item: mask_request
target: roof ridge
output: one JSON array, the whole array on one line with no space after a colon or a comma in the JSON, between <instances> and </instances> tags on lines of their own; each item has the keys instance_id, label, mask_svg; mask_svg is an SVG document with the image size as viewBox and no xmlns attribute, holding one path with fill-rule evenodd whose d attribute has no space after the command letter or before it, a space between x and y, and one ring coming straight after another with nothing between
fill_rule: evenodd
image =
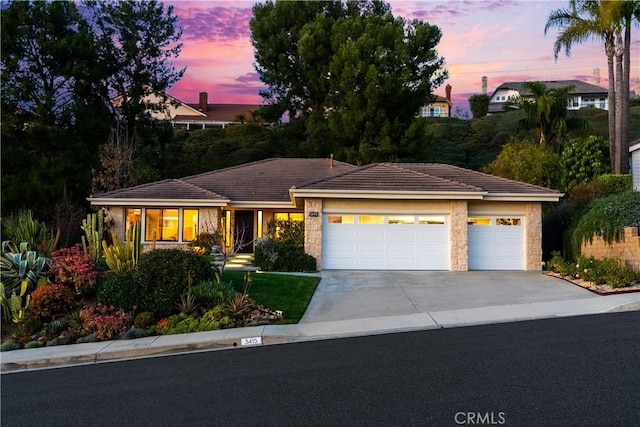
<instances>
[{"instance_id":1,"label":"roof ridge","mask_svg":"<svg viewBox=\"0 0 640 427\"><path fill-rule=\"evenodd\" d=\"M558 190L524 182L498 176L470 169L466 169L458 166L445 164L435 163L428 163L426 164L444 166L455 168L461 170L465 172L489 177L494 179L498 179L504 181L521 184L531 188L548 191L553 191L559 193L561 192Z\"/></svg>"},{"instance_id":2,"label":"roof ridge","mask_svg":"<svg viewBox=\"0 0 640 427\"><path fill-rule=\"evenodd\" d=\"M280 157L272 157L274 158L269 158L241 164L205 172L193 175L190 175L180 178L182 180L191 179L203 176L216 174L221 172L226 171L237 169L251 165L262 163L266 163L275 160L280 159Z\"/></svg>"},{"instance_id":3,"label":"roof ridge","mask_svg":"<svg viewBox=\"0 0 640 427\"><path fill-rule=\"evenodd\" d=\"M370 164L368 165L360 166L350 170L331 176L309 181L302 183L297 186L293 186L292 188L302 188L309 185L315 184L321 182L326 181L345 176L349 174L354 173L358 171L364 170L376 164ZM344 162L339 162L345 164L350 165L352 164Z\"/></svg>"},{"instance_id":4,"label":"roof ridge","mask_svg":"<svg viewBox=\"0 0 640 427\"><path fill-rule=\"evenodd\" d=\"M449 179L434 175L406 168L399 166L403 164L403 163L384 163L383 164L400 169L404 170L424 176L459 185L466 187L471 188L478 191L485 191L483 188L472 185L454 180ZM409 165L412 164L426 164L424 163L404 163L405 164ZM442 165L437 163L425 163L429 164Z\"/></svg>"},{"instance_id":5,"label":"roof ridge","mask_svg":"<svg viewBox=\"0 0 640 427\"><path fill-rule=\"evenodd\" d=\"M166 179L139 184L129 187L119 188L117 189L104 192L93 195L91 197L101 196L107 194L118 193L123 191L128 190L139 188L143 188L147 187L161 183L171 181L175 181L178 179L172 178L166 178Z\"/></svg>"},{"instance_id":6,"label":"roof ridge","mask_svg":"<svg viewBox=\"0 0 640 427\"><path fill-rule=\"evenodd\" d=\"M182 180L183 179L173 179L173 180L181 183L188 186L205 192L216 197L221 197L225 199L229 198L220 194L199 186Z\"/></svg>"}]
</instances>

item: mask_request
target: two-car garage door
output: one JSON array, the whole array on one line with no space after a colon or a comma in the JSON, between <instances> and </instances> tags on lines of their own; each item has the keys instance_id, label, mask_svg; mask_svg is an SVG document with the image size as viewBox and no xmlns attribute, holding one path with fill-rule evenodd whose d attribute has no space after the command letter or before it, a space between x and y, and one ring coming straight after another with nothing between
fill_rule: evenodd
<instances>
[{"instance_id":1,"label":"two-car garage door","mask_svg":"<svg viewBox=\"0 0 640 427\"><path fill-rule=\"evenodd\" d=\"M325 214L323 220L323 229L322 258L323 268L330 269L440 270L448 270L450 254L448 215L383 215L361 214Z\"/></svg>"},{"instance_id":2,"label":"two-car garage door","mask_svg":"<svg viewBox=\"0 0 640 427\"><path fill-rule=\"evenodd\" d=\"M340 214L325 214L323 220L322 264L324 269L409 270L449 270L451 253L449 215L404 215ZM468 242L468 270L525 270L524 218L520 216L497 216L476 216L468 218L467 234Z\"/></svg>"}]
</instances>

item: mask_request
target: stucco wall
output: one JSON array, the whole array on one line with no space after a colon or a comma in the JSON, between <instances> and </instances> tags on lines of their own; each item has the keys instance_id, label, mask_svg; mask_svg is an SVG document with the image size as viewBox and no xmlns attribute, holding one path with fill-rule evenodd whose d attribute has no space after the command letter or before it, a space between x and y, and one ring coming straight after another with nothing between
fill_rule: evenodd
<instances>
[{"instance_id":1,"label":"stucco wall","mask_svg":"<svg viewBox=\"0 0 640 427\"><path fill-rule=\"evenodd\" d=\"M633 269L640 274L640 237L637 227L629 227L624 230L624 240L619 242L615 242L611 244L606 243L601 237L594 237L593 241L583 243L581 251L584 256L593 257L597 259L610 258L616 258L622 260L623 262L628 261Z\"/></svg>"},{"instance_id":2,"label":"stucco wall","mask_svg":"<svg viewBox=\"0 0 640 427\"><path fill-rule=\"evenodd\" d=\"M320 199L305 199L304 213L305 217L305 252L310 255L316 258L317 264L317 268L321 270L322 262L322 236L323 206L323 201ZM309 213L314 212L313 216ZM314 216L316 212L318 216Z\"/></svg>"}]
</instances>

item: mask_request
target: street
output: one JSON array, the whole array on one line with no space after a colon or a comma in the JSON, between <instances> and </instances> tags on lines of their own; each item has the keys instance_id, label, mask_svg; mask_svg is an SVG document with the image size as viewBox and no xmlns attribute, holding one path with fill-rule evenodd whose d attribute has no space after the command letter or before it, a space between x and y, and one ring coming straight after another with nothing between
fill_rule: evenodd
<instances>
[{"instance_id":1,"label":"street","mask_svg":"<svg viewBox=\"0 0 640 427\"><path fill-rule=\"evenodd\" d=\"M436 426L475 425L543 426L636 425L640 417L640 368L640 312L608 314L309 342L198 353L20 373L10 373L1 375L2 426L96 426L313 425L413 425Z\"/></svg>"}]
</instances>

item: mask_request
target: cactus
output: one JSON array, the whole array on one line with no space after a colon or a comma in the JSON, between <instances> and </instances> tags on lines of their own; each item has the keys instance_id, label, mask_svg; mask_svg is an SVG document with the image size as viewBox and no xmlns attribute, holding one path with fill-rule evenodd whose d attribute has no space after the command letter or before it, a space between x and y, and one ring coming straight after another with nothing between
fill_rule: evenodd
<instances>
[{"instance_id":1,"label":"cactus","mask_svg":"<svg viewBox=\"0 0 640 427\"><path fill-rule=\"evenodd\" d=\"M102 210L98 210L98 212L87 214L87 218L82 220L82 230L86 233L82 238L82 244L84 252L89 254L94 261L96 261L102 256L101 243L104 227L104 214Z\"/></svg>"},{"instance_id":2,"label":"cactus","mask_svg":"<svg viewBox=\"0 0 640 427\"><path fill-rule=\"evenodd\" d=\"M25 296L28 286L28 282L24 280L21 285L20 294L18 295L13 291L9 301L9 308L11 313L12 319L14 323L19 324L25 320L26 316L26 310L28 309L30 302L30 295L26 295L23 306L23 297Z\"/></svg>"},{"instance_id":3,"label":"cactus","mask_svg":"<svg viewBox=\"0 0 640 427\"><path fill-rule=\"evenodd\" d=\"M141 250L141 226L138 221L127 231L125 242L121 242L113 232L112 237L113 244L108 247L106 241L102 241L102 246L108 267L112 270L117 272L132 271L138 263Z\"/></svg>"}]
</instances>

